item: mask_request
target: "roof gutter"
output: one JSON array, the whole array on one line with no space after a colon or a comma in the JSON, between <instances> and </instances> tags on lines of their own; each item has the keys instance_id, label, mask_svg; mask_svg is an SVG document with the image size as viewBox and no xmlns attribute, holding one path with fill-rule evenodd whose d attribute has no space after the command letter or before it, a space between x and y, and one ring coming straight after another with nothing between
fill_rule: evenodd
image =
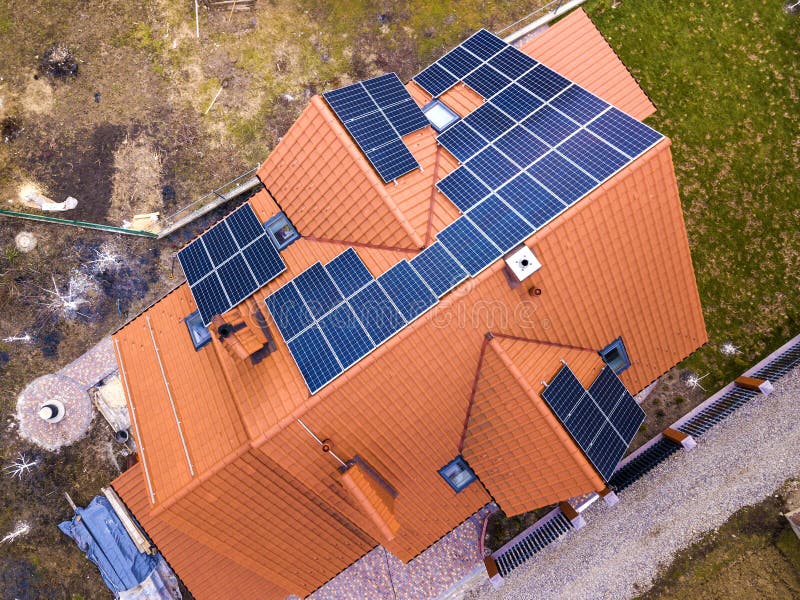
<instances>
[{"instance_id":1,"label":"roof gutter","mask_svg":"<svg viewBox=\"0 0 800 600\"><path fill-rule=\"evenodd\" d=\"M512 44L524 36L549 23L558 17L584 4L587 0L571 0L565 3L561 0L554 0L533 13L522 19L514 23L505 29L515 26L529 17L539 13L544 10L551 9L549 12L527 25L517 30L503 39L507 43Z\"/></svg>"}]
</instances>

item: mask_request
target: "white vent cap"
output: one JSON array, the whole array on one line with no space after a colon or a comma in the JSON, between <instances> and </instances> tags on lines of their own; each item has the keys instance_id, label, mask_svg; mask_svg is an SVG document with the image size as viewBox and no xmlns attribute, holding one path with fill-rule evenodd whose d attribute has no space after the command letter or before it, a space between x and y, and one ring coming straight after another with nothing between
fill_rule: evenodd
<instances>
[{"instance_id":1,"label":"white vent cap","mask_svg":"<svg viewBox=\"0 0 800 600\"><path fill-rule=\"evenodd\" d=\"M542 266L540 262L531 249L523 245L520 249L516 250L505 258L505 262L518 281L523 281L535 272L539 270Z\"/></svg>"}]
</instances>

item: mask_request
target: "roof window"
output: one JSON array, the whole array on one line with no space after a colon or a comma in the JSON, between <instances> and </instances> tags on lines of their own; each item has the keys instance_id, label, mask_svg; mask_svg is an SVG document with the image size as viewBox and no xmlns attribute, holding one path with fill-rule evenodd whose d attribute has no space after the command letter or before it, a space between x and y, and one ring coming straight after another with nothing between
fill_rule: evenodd
<instances>
[{"instance_id":1,"label":"roof window","mask_svg":"<svg viewBox=\"0 0 800 600\"><path fill-rule=\"evenodd\" d=\"M438 99L434 99L422 108L424 114L434 129L438 132L442 132L454 123L459 120L459 116L442 102Z\"/></svg>"},{"instance_id":2,"label":"roof window","mask_svg":"<svg viewBox=\"0 0 800 600\"><path fill-rule=\"evenodd\" d=\"M618 374L629 368L631 364L623 340L619 337L599 352L604 362L612 368L616 374Z\"/></svg>"},{"instance_id":3,"label":"roof window","mask_svg":"<svg viewBox=\"0 0 800 600\"><path fill-rule=\"evenodd\" d=\"M457 493L461 491L477 479L475 474L462 456L457 456L456 458L443 467L438 472L443 478L453 489Z\"/></svg>"},{"instance_id":4,"label":"roof window","mask_svg":"<svg viewBox=\"0 0 800 600\"><path fill-rule=\"evenodd\" d=\"M203 326L203 320L198 309L183 320L186 324L195 349L198 350L211 341L211 335L207 327Z\"/></svg>"},{"instance_id":5,"label":"roof window","mask_svg":"<svg viewBox=\"0 0 800 600\"><path fill-rule=\"evenodd\" d=\"M281 212L268 220L264 226L266 231L273 240L278 250L282 250L299 238L299 234L289 220L285 213Z\"/></svg>"}]
</instances>

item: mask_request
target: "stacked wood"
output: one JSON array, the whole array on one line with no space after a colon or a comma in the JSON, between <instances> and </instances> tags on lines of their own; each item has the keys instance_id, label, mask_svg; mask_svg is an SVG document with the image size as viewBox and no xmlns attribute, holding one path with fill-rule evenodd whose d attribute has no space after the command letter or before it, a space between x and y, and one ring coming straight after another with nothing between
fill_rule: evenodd
<instances>
[{"instance_id":1,"label":"stacked wood","mask_svg":"<svg viewBox=\"0 0 800 600\"><path fill-rule=\"evenodd\" d=\"M210 9L234 11L248 11L254 9L257 0L202 0L202 2L206 7Z\"/></svg>"}]
</instances>

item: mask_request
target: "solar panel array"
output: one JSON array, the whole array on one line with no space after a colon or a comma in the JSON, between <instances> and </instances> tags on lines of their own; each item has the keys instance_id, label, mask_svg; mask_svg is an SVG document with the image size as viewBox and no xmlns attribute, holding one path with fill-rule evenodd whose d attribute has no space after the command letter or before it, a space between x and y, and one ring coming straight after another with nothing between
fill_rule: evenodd
<instances>
[{"instance_id":1,"label":"solar panel array","mask_svg":"<svg viewBox=\"0 0 800 600\"><path fill-rule=\"evenodd\" d=\"M464 214L437 234L437 241L409 261L402 261L375 280L351 247L327 264L317 263L268 297L267 305L312 394L316 392L437 303L438 299L469 277L473 277L659 141L663 136L613 107L482 29L413 79L435 97L461 81L485 97L487 102L436 138L463 164L436 185ZM419 166L400 138L429 123L394 73L322 94L386 183ZM590 440L581 434L586 447L597 447L601 473L626 448L609 436ZM626 409L612 415L627 415L632 409L625 400ZM578 382L580 394L590 395ZM597 378L606 383L607 374ZM595 388L599 396L605 389Z\"/></svg>"},{"instance_id":2,"label":"solar panel array","mask_svg":"<svg viewBox=\"0 0 800 600\"><path fill-rule=\"evenodd\" d=\"M645 414L611 368L606 365L587 391L575 376L568 366L564 365L542 393L544 399L603 478L608 481L645 418Z\"/></svg>"},{"instance_id":3,"label":"solar panel array","mask_svg":"<svg viewBox=\"0 0 800 600\"><path fill-rule=\"evenodd\" d=\"M462 164L436 184L464 215L452 227L460 232L466 232L479 241L481 258L472 257L471 275L492 262L497 252L505 253L573 204L662 139L658 133L486 31L480 30L413 79L433 96L439 96L460 81L485 97L485 103L436 138ZM447 248L460 260L464 249L461 235L451 235L459 240ZM496 250L487 252L485 237Z\"/></svg>"},{"instance_id":4,"label":"solar panel array","mask_svg":"<svg viewBox=\"0 0 800 600\"><path fill-rule=\"evenodd\" d=\"M316 263L267 297L266 305L300 370L311 393L316 392L436 304L439 297L410 262L402 261L375 279L351 247L326 264ZM438 281L449 276L438 272L432 277Z\"/></svg>"},{"instance_id":5,"label":"solar panel array","mask_svg":"<svg viewBox=\"0 0 800 600\"><path fill-rule=\"evenodd\" d=\"M417 162L402 140L402 136L427 126L429 122L396 75L391 73L323 93L324 98L385 182L389 182L419 167Z\"/></svg>"},{"instance_id":6,"label":"solar panel array","mask_svg":"<svg viewBox=\"0 0 800 600\"><path fill-rule=\"evenodd\" d=\"M208 326L215 315L221 314L234 307L285 270L286 266L249 204L244 204L178 252L178 256L201 316L204 325Z\"/></svg>"}]
</instances>

